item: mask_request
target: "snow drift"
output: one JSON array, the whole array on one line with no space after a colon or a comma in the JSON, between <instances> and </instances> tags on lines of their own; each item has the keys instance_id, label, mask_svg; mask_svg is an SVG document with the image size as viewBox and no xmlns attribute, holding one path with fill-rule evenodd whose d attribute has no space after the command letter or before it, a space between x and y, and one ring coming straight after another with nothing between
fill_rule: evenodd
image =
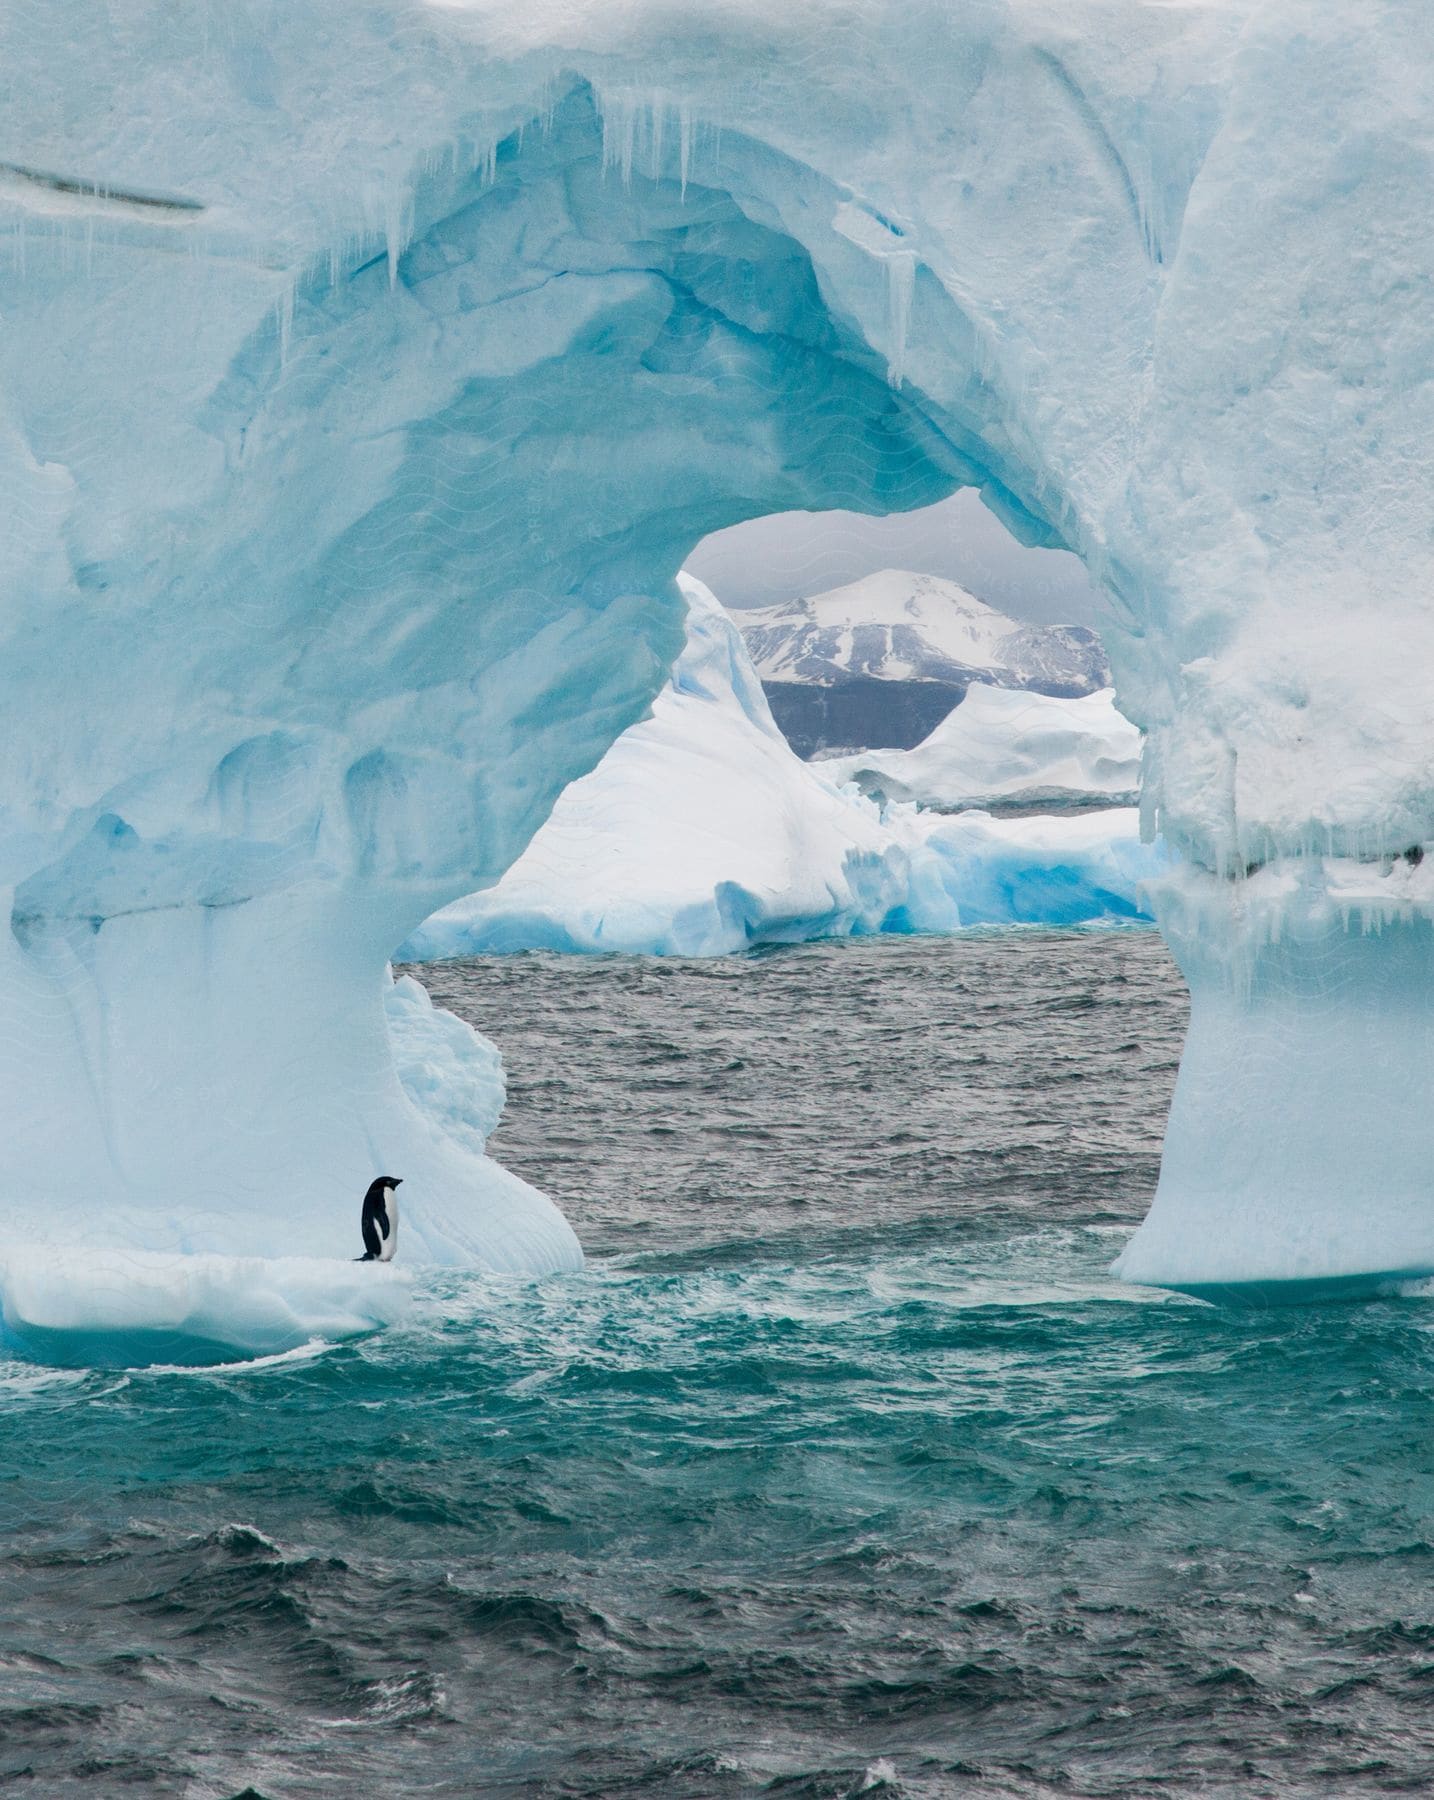
<instances>
[{"instance_id":1,"label":"snow drift","mask_svg":"<svg viewBox=\"0 0 1434 1800\"><path fill-rule=\"evenodd\" d=\"M1130 1266L1147 1279L1184 1280L1209 1189L1191 1158L1224 1127L1222 1083L1209 1075L1265 1003L1235 976L1247 871L1286 867L1297 890L1424 844L1434 808L1434 623L1429 516L1434 47L1421 9L1382 0L1354 11L1297 0L880 0L688 9L606 0L446 0L397 16L385 0L298 0L271 10L100 0L0 16L6 82L0 216L9 261L0 367L0 473L4 480L0 870L11 912L0 954L0 1077L11 1211L28 1242L332 1256L377 1165L401 1174L415 1254L530 1269L572 1266L578 1249L556 1211L424 1116L396 1075L383 1001L385 959L433 910L502 876L573 781L648 709L682 643L675 570L702 535L767 510L916 507L973 484L1025 540L1082 553L1131 627L1111 642L1121 708L1148 733L1146 816L1211 883L1193 981L1202 1078L1184 1085L1159 1203ZM1374 1196L1398 1195L1403 1261L1434 1260L1427 1117L1408 1116L1414 1147L1374 1130L1354 1166L1322 1155L1333 1066L1309 1054L1289 1079L1247 1071L1246 1106L1290 1152L1278 1197L1251 1187L1239 1229L1266 1244L1265 1274L1377 1272L1387 1250L1355 1225ZM1379 1037L1384 974L1430 917L1416 892L1401 930L1371 942L1335 899L1301 916L1367 1031L1368 1063L1417 1084L1415 1036ZM1273 960L1262 979L1300 1001L1301 969Z\"/></svg>"}]
</instances>

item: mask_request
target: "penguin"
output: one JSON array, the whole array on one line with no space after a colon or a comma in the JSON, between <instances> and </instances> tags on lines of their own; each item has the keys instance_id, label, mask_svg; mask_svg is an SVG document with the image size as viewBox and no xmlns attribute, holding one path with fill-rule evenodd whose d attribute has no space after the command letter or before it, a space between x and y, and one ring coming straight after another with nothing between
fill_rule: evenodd
<instances>
[{"instance_id":1,"label":"penguin","mask_svg":"<svg viewBox=\"0 0 1434 1800\"><path fill-rule=\"evenodd\" d=\"M372 1182L364 1198L361 1225L365 1254L356 1260L388 1262L395 1256L398 1215L395 1190L402 1183L400 1178L381 1176Z\"/></svg>"}]
</instances>

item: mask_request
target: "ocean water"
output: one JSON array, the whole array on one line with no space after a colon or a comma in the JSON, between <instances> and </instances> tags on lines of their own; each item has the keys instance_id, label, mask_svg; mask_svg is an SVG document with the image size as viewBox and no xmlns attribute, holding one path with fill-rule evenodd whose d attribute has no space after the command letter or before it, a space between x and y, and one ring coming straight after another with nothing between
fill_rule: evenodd
<instances>
[{"instance_id":1,"label":"ocean water","mask_svg":"<svg viewBox=\"0 0 1434 1800\"><path fill-rule=\"evenodd\" d=\"M495 1150L561 1198L592 1252L585 1275L528 1284L447 1277L427 1283L409 1324L369 1340L226 1369L87 1374L0 1364L0 1789L42 1797L671 1796L1250 1796L1426 1792L1434 1778L1434 1302L1419 1288L1362 1304L1238 1312L1116 1285L1105 1270L1150 1194L1185 1011L1180 983L1155 935L1132 930L813 945L711 964L513 958L425 970L436 997L485 1026L509 1055L511 1103Z\"/></svg>"}]
</instances>

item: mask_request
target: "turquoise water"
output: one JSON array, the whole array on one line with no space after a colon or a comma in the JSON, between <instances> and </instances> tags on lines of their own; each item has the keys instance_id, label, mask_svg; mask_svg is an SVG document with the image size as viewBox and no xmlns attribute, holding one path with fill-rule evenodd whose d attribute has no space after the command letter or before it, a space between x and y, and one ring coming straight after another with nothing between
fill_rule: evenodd
<instances>
[{"instance_id":1,"label":"turquoise water","mask_svg":"<svg viewBox=\"0 0 1434 1800\"><path fill-rule=\"evenodd\" d=\"M36 1795L592 1795L1270 1795L1420 1791L1434 1779L1434 1454L1430 1447L1434 1304L1418 1289L1364 1304L1237 1313L1113 1284L1104 1271L1149 1191L1184 1003L1158 939L1136 931L815 946L719 965L517 959L427 971L441 999L482 1017L509 1054L513 1093L499 1151L563 1197L594 1253L586 1275L531 1284L448 1277L426 1284L411 1322L372 1340L230 1369L90 1374L1 1365L0 1782Z\"/></svg>"}]
</instances>

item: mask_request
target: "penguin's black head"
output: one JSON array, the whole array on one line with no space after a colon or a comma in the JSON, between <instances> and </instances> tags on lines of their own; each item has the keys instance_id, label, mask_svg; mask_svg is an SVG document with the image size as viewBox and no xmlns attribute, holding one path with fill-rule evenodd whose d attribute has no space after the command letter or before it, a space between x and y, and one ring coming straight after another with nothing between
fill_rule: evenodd
<instances>
[{"instance_id":1,"label":"penguin's black head","mask_svg":"<svg viewBox=\"0 0 1434 1800\"><path fill-rule=\"evenodd\" d=\"M376 1196L386 1189L393 1189L402 1184L402 1179L384 1175L377 1178L372 1182L368 1191L370 1196Z\"/></svg>"}]
</instances>

